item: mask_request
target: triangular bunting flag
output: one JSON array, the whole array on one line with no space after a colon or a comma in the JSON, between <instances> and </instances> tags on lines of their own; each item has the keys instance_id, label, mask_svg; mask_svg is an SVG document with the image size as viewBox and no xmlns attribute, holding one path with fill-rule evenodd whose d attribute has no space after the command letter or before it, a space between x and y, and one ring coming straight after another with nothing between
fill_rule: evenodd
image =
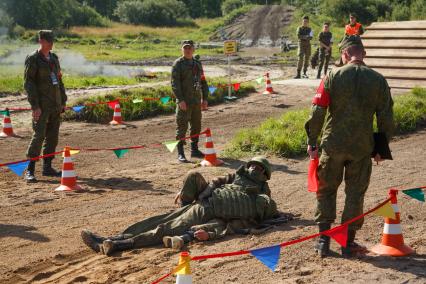
<instances>
[{"instance_id":1,"label":"triangular bunting flag","mask_svg":"<svg viewBox=\"0 0 426 284\"><path fill-rule=\"evenodd\" d=\"M212 94L212 96L217 89L216 87L212 86L210 86L209 89L210 94Z\"/></svg>"},{"instance_id":2,"label":"triangular bunting flag","mask_svg":"<svg viewBox=\"0 0 426 284\"><path fill-rule=\"evenodd\" d=\"M403 190L402 192L407 195L422 202L425 202L425 198L424 193L421 188L415 188L413 189Z\"/></svg>"},{"instance_id":3,"label":"triangular bunting flag","mask_svg":"<svg viewBox=\"0 0 426 284\"><path fill-rule=\"evenodd\" d=\"M9 110L2 110L4 111L0 111L0 114L3 115L10 116L10 114Z\"/></svg>"},{"instance_id":4,"label":"triangular bunting flag","mask_svg":"<svg viewBox=\"0 0 426 284\"><path fill-rule=\"evenodd\" d=\"M169 102L170 98L171 97L167 96L165 97L161 97L160 100L163 104L167 104Z\"/></svg>"},{"instance_id":5,"label":"triangular bunting flag","mask_svg":"<svg viewBox=\"0 0 426 284\"><path fill-rule=\"evenodd\" d=\"M327 232L324 232L324 235L328 236L332 238L343 247L346 247L347 243L348 235L348 225L346 224L347 225L343 225L333 228Z\"/></svg>"},{"instance_id":6,"label":"triangular bunting flag","mask_svg":"<svg viewBox=\"0 0 426 284\"><path fill-rule=\"evenodd\" d=\"M393 208L390 202L388 202L373 212L375 213L375 214L386 218L390 218L395 220L396 218L396 216Z\"/></svg>"},{"instance_id":7,"label":"triangular bunting flag","mask_svg":"<svg viewBox=\"0 0 426 284\"><path fill-rule=\"evenodd\" d=\"M279 260L280 254L280 245L276 245L276 246L269 247L251 250L250 253L254 256L261 262L273 271L275 271L277 265Z\"/></svg>"},{"instance_id":8,"label":"triangular bunting flag","mask_svg":"<svg viewBox=\"0 0 426 284\"><path fill-rule=\"evenodd\" d=\"M118 158L120 158L124 156L124 153L125 155L128 151L129 153L129 149L116 149L118 150L113 150L117 157Z\"/></svg>"},{"instance_id":9,"label":"triangular bunting flag","mask_svg":"<svg viewBox=\"0 0 426 284\"><path fill-rule=\"evenodd\" d=\"M70 153L71 156L76 154L80 153L80 150L72 150L71 148ZM62 155L63 158L65 156L65 152L63 152Z\"/></svg>"},{"instance_id":10,"label":"triangular bunting flag","mask_svg":"<svg viewBox=\"0 0 426 284\"><path fill-rule=\"evenodd\" d=\"M260 77L256 79L257 84L261 84L263 81L263 77Z\"/></svg>"},{"instance_id":11,"label":"triangular bunting flag","mask_svg":"<svg viewBox=\"0 0 426 284\"><path fill-rule=\"evenodd\" d=\"M179 142L179 140L175 141L167 141L163 143L167 148L170 152L173 152Z\"/></svg>"},{"instance_id":12,"label":"triangular bunting flag","mask_svg":"<svg viewBox=\"0 0 426 284\"><path fill-rule=\"evenodd\" d=\"M9 165L7 167L18 176L22 176L30 161L29 160L17 164Z\"/></svg>"},{"instance_id":13,"label":"triangular bunting flag","mask_svg":"<svg viewBox=\"0 0 426 284\"><path fill-rule=\"evenodd\" d=\"M118 99L116 100L114 100L107 103L108 104L110 108L114 109L116 104L120 102L119 101Z\"/></svg>"},{"instance_id":14,"label":"triangular bunting flag","mask_svg":"<svg viewBox=\"0 0 426 284\"><path fill-rule=\"evenodd\" d=\"M144 101L141 99L135 99L131 102L136 103L141 103Z\"/></svg>"},{"instance_id":15,"label":"triangular bunting flag","mask_svg":"<svg viewBox=\"0 0 426 284\"><path fill-rule=\"evenodd\" d=\"M240 88L240 83L234 83L233 86L235 91L237 92Z\"/></svg>"},{"instance_id":16,"label":"triangular bunting flag","mask_svg":"<svg viewBox=\"0 0 426 284\"><path fill-rule=\"evenodd\" d=\"M75 106L71 108L73 109L73 110L78 113L82 111L85 107L86 106Z\"/></svg>"},{"instance_id":17,"label":"triangular bunting flag","mask_svg":"<svg viewBox=\"0 0 426 284\"><path fill-rule=\"evenodd\" d=\"M318 190L319 181L318 180L317 170L319 163L319 159L317 158L310 160L308 171L308 191L311 192L317 192Z\"/></svg>"}]
</instances>

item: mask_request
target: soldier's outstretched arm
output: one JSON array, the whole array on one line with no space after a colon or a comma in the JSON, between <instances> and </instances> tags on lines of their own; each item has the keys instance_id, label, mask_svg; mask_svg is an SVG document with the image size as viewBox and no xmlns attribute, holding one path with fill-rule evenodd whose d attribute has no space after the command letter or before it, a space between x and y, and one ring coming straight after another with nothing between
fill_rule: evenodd
<instances>
[{"instance_id":1,"label":"soldier's outstretched arm","mask_svg":"<svg viewBox=\"0 0 426 284\"><path fill-rule=\"evenodd\" d=\"M378 131L384 133L389 141L393 134L395 128L393 110L393 101L391 95L390 89L386 80L383 79L382 93L379 100L376 111L377 123Z\"/></svg>"},{"instance_id":2,"label":"soldier's outstretched arm","mask_svg":"<svg viewBox=\"0 0 426 284\"><path fill-rule=\"evenodd\" d=\"M179 67L179 63L177 62L175 62L172 68L171 83L172 89L174 94L179 102L185 101L184 100L184 98L182 90L180 69Z\"/></svg>"},{"instance_id":3,"label":"soldier's outstretched arm","mask_svg":"<svg viewBox=\"0 0 426 284\"><path fill-rule=\"evenodd\" d=\"M24 82L24 88L27 95L28 100L31 106L32 110L35 110L40 108L40 100L36 84L37 62L36 64L35 58L28 56L25 61Z\"/></svg>"},{"instance_id":4,"label":"soldier's outstretched arm","mask_svg":"<svg viewBox=\"0 0 426 284\"><path fill-rule=\"evenodd\" d=\"M203 230L207 232L209 236L208 240L213 240L221 238L225 236L227 232L227 223L221 219L212 219L207 223L191 227L191 230L194 231Z\"/></svg>"}]
</instances>

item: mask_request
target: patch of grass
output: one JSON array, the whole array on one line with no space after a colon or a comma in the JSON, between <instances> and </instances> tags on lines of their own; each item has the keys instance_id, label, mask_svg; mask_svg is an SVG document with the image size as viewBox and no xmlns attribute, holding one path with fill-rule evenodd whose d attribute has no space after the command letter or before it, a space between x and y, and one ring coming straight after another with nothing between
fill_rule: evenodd
<instances>
[{"instance_id":1,"label":"patch of grass","mask_svg":"<svg viewBox=\"0 0 426 284\"><path fill-rule=\"evenodd\" d=\"M305 153L307 145L306 142L306 135L304 127L304 123L309 118L310 109L301 109L287 112L277 119L271 118L265 121L259 126L255 128L245 129L240 130L231 141L223 155L233 158L239 158L245 156L262 153L268 153L285 157L293 157ZM426 122L426 89L416 88L409 93L396 97L394 107L394 114L396 126L396 134L402 134L414 131Z\"/></svg>"},{"instance_id":2,"label":"patch of grass","mask_svg":"<svg viewBox=\"0 0 426 284\"><path fill-rule=\"evenodd\" d=\"M172 98L166 105L158 100L146 100L140 103L133 103L133 99L148 99L166 97L173 97L172 89L168 86L163 87L126 90L124 90L112 93L105 96L95 96L78 100L73 103L73 105L80 105L89 103L106 102L121 98L129 100L120 102L122 118L126 121L137 120L175 112L176 104ZM70 110L65 113L65 119L70 120L75 120L100 123L106 123L110 121L114 111L105 104L99 105L86 107L82 112L76 113ZM224 98L227 94L227 90L223 88L218 88L213 95L209 95L208 100L210 105L218 104L224 102ZM239 90L237 96L243 96L255 91L254 86L249 84L242 84ZM214 85L225 84L225 79L208 80L210 85Z\"/></svg>"}]
</instances>

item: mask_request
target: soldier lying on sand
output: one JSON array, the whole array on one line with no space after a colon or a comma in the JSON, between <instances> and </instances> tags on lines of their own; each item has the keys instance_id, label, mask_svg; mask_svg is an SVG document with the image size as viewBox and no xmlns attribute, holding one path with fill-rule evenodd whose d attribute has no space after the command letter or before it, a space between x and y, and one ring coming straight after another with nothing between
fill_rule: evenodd
<instances>
[{"instance_id":1,"label":"soldier lying on sand","mask_svg":"<svg viewBox=\"0 0 426 284\"><path fill-rule=\"evenodd\" d=\"M189 173L185 179L184 184L175 201L179 201L183 207L172 212L148 218L129 227L121 234L111 237L101 237L87 230L82 230L81 235L84 243L94 251L109 255L119 251L158 245L162 243L167 247L180 249L187 243L196 239L200 241L212 240L234 233L243 234L263 232L276 224L284 223L291 218L287 215L280 215L274 201L270 196L270 192L267 182L271 176L271 168L269 163L265 158L255 157L244 166L240 167L235 174L213 180L208 184L200 173L196 172Z\"/></svg>"}]
</instances>

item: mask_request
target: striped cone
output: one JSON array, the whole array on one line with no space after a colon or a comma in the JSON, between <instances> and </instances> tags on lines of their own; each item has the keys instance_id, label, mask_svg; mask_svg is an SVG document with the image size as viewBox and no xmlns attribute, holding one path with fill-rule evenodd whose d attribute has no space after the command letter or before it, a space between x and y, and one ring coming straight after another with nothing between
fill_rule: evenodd
<instances>
[{"instance_id":1,"label":"striped cone","mask_svg":"<svg viewBox=\"0 0 426 284\"><path fill-rule=\"evenodd\" d=\"M65 150L64 157L62 171L61 184L57 189L56 187L55 191L66 191L81 190L82 188L76 183L77 179L74 169L74 167L70 152L70 148L69 147L65 147L64 152Z\"/></svg>"},{"instance_id":2,"label":"striped cone","mask_svg":"<svg viewBox=\"0 0 426 284\"><path fill-rule=\"evenodd\" d=\"M120 105L119 103L116 103L114 107L114 112L112 122L111 120L110 125L118 125L122 124L121 110Z\"/></svg>"},{"instance_id":3,"label":"striped cone","mask_svg":"<svg viewBox=\"0 0 426 284\"><path fill-rule=\"evenodd\" d=\"M187 262L182 269L178 270L176 273L176 284L192 284L192 278L190 266L189 262L191 258L188 252L181 252L180 256L179 257L179 261L178 265L180 265L185 262Z\"/></svg>"},{"instance_id":4,"label":"striped cone","mask_svg":"<svg viewBox=\"0 0 426 284\"><path fill-rule=\"evenodd\" d=\"M1 134L0 132L0 137L2 138L11 137L15 137L16 135L14 134L12 125L9 111L6 108L6 112L4 115L3 124L3 128Z\"/></svg>"},{"instance_id":5,"label":"striped cone","mask_svg":"<svg viewBox=\"0 0 426 284\"><path fill-rule=\"evenodd\" d=\"M397 204L397 190L390 189L389 194L391 198L391 203L396 215L396 220L389 218L385 218L385 222L381 244L379 244L371 248L371 251L375 253L380 255L395 256L405 256L414 253L413 249L406 245L404 243L400 221L400 213L399 208Z\"/></svg>"},{"instance_id":6,"label":"striped cone","mask_svg":"<svg viewBox=\"0 0 426 284\"><path fill-rule=\"evenodd\" d=\"M213 141L211 136L211 132L210 128L207 128L206 132L206 139L204 153L205 155L204 159L201 163L202 166L218 166L223 164L224 163L221 159L217 159L216 150L215 152Z\"/></svg>"},{"instance_id":7,"label":"striped cone","mask_svg":"<svg viewBox=\"0 0 426 284\"><path fill-rule=\"evenodd\" d=\"M265 95L271 94L275 94L277 93L273 90L271 81L269 77L269 73L267 73L265 74L266 78L266 90L262 93Z\"/></svg>"}]
</instances>

